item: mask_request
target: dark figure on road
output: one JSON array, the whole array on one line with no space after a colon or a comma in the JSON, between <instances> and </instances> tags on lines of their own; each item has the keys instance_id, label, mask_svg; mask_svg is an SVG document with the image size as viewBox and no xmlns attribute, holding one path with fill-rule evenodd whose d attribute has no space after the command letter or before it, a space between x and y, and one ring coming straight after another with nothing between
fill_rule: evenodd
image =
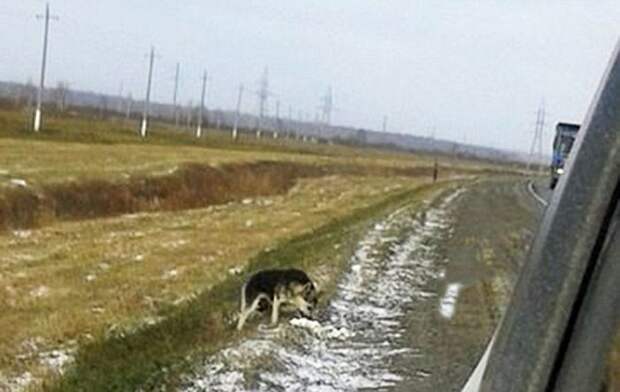
<instances>
[{"instance_id":1,"label":"dark figure on road","mask_svg":"<svg viewBox=\"0 0 620 392\"><path fill-rule=\"evenodd\" d=\"M438 178L438 163L435 159L433 170L433 182L436 182Z\"/></svg>"}]
</instances>

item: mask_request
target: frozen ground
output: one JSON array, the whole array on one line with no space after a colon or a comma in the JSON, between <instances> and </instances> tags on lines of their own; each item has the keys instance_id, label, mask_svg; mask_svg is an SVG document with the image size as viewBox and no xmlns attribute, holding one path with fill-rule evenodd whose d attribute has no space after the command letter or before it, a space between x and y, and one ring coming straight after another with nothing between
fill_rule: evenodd
<instances>
[{"instance_id":1,"label":"frozen ground","mask_svg":"<svg viewBox=\"0 0 620 392\"><path fill-rule=\"evenodd\" d=\"M390 389L407 379L411 381L427 378L429 374L421 370L406 372L394 366L395 362L421 363L424 355L421 349L408 343L405 338L407 315L414 303L428 302L439 311L437 293L425 290L428 281L440 279L445 274L437 255L437 243L451 232L450 207L463 191L458 189L434 206L427 206L423 212L415 213L406 208L397 211L375 225L359 244L347 271L338 286L337 292L318 320L296 319L281 322L279 328L271 329L260 326L255 336L236 343L194 367L193 372L186 375L180 389L184 391L316 391L325 392ZM452 313L458 305L455 294L450 298Z\"/></svg>"},{"instance_id":2,"label":"frozen ground","mask_svg":"<svg viewBox=\"0 0 620 392\"><path fill-rule=\"evenodd\" d=\"M481 355L504 308L542 211L528 191L524 179L506 178L472 184L414 212L408 207L395 212L369 230L351 258L348 271L344 274L333 297L317 320L294 318L273 329L260 325L255 333L195 365L184 377L178 389L182 391L304 391L328 392L369 390L390 391L459 391Z\"/></svg>"},{"instance_id":3,"label":"frozen ground","mask_svg":"<svg viewBox=\"0 0 620 392\"><path fill-rule=\"evenodd\" d=\"M445 275L440 279L429 281L426 289L438 293L439 312L435 311L437 307L428 303L417 303L408 314L406 338L410 346L419 347L425 356L422 361L397 360L394 366L404 372L422 371L430 375L422 380L404 380L393 389L398 392L413 391L420 392L459 391L478 362L505 308L543 209L527 190L527 181L523 179L508 178L480 182L469 186L450 208L451 234L442 238L437 248L438 259L444 261Z\"/></svg>"}]
</instances>

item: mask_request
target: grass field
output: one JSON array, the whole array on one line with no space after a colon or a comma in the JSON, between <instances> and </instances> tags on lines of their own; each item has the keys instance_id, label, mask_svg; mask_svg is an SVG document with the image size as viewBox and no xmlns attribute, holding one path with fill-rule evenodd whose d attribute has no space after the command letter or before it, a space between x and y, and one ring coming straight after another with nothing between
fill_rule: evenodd
<instances>
[{"instance_id":1,"label":"grass field","mask_svg":"<svg viewBox=\"0 0 620 392\"><path fill-rule=\"evenodd\" d=\"M0 109L0 179L19 178L38 184L97 177L105 179L122 180L130 175L166 173L188 162L215 165L234 162L252 162L261 160L332 164L343 163L367 166L408 167L422 164L431 165L434 158L428 155L389 151L373 148L358 149L339 145L319 145L290 140L265 138L258 141L250 137L242 137L239 142L231 142L228 132L208 129L202 139L197 139L188 132L173 131L169 125L155 123L151 134L144 140L137 135L135 122L109 120L103 121L88 117L61 116L49 118L48 129L38 135L24 128L24 113ZM475 168L492 167L478 162L459 161L460 165ZM443 163L453 163L449 158L442 158Z\"/></svg>"},{"instance_id":2,"label":"grass field","mask_svg":"<svg viewBox=\"0 0 620 392\"><path fill-rule=\"evenodd\" d=\"M246 271L270 265L297 265L311 270L319 280L327 274L332 282L334 268L346 259L346 249L355 239L355 230L402 202L418 201L450 184L452 179L506 170L475 162L442 160L442 181L429 189L432 157L375 149L359 149L343 146L309 145L275 140L230 142L225 134L211 131L201 140L166 130L167 124L156 124L152 137L142 141L130 126L117 120L100 121L82 116L51 117L44 132L34 135L23 130L23 112L0 110L0 223L5 219L5 232L0 231L0 307L7 310L0 317L0 386L39 385L40 380L56 380L46 388L56 390L104 390L111 385L130 390L164 367L172 366L197 348L207 351L233 338L226 321L233 311L240 278L229 271ZM56 379L64 361L77 361L64 378Z\"/></svg>"}]
</instances>

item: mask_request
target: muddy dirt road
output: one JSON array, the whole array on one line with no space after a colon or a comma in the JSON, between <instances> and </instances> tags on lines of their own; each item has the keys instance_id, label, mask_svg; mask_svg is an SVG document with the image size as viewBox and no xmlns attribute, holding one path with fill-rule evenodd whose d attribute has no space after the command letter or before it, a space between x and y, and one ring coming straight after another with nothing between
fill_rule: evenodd
<instances>
[{"instance_id":1,"label":"muddy dirt road","mask_svg":"<svg viewBox=\"0 0 620 392\"><path fill-rule=\"evenodd\" d=\"M483 351L505 305L542 210L539 204L529 193L524 179L509 178L473 183L448 190L421 209L401 208L374 225L359 244L333 298L328 303L317 320L294 318L274 329L259 326L257 333L200 362L184 378L178 389L188 391L320 391L325 392L371 390L418 391L458 391Z\"/></svg>"},{"instance_id":2,"label":"muddy dirt road","mask_svg":"<svg viewBox=\"0 0 620 392\"><path fill-rule=\"evenodd\" d=\"M422 347L424 360L419 360L417 364L400 362L404 369L414 366L418 373L422 372L426 377L408 379L394 389L400 391L459 391L481 356L507 304L519 270L536 229L544 207L530 194L525 181L500 180L476 184L468 189L451 208L450 213L453 223L451 234L438 245L438 256L445 271L444 278L430 282L427 291L437 293L440 299L431 303L422 303L410 314L407 325L407 337L409 345ZM439 312L435 311L439 301Z\"/></svg>"}]
</instances>

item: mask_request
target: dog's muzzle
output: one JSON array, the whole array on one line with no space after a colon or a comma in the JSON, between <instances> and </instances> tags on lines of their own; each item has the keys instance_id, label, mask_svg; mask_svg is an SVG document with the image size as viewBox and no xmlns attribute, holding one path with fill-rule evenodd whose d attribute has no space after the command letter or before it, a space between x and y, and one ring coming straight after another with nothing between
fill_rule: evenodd
<instances>
[{"instance_id":1,"label":"dog's muzzle","mask_svg":"<svg viewBox=\"0 0 620 392\"><path fill-rule=\"evenodd\" d=\"M299 314L304 317L310 319L315 319L317 314L317 308L314 306L310 305L306 308L308 309L301 310L300 308L299 313Z\"/></svg>"}]
</instances>

